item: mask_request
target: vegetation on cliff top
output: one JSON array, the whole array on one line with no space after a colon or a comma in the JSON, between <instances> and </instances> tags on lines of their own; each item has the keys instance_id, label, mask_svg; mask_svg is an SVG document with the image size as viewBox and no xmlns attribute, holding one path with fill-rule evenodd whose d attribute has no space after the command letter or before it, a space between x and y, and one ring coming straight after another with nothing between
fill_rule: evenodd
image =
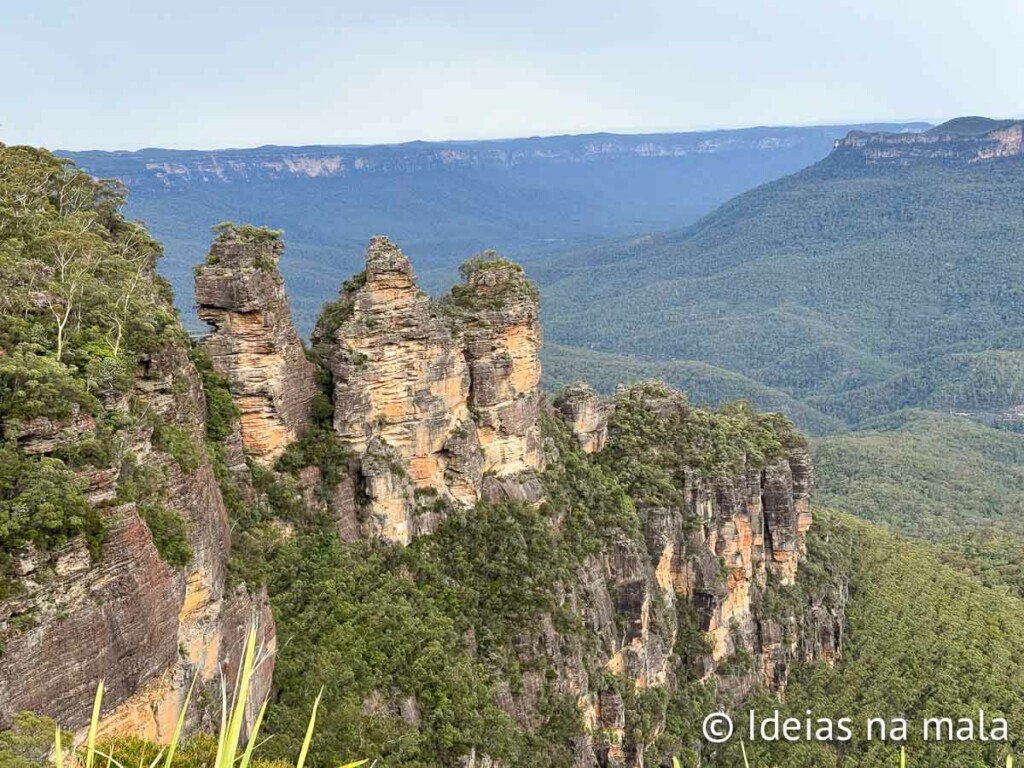
<instances>
[{"instance_id":1,"label":"vegetation on cliff top","mask_svg":"<svg viewBox=\"0 0 1024 768\"><path fill-rule=\"evenodd\" d=\"M0 575L7 571L15 554L30 544L45 552L85 533L95 555L103 538L103 510L86 500L89 472L118 466L128 458L123 450L129 430L164 427L134 388L137 364L169 346L183 347L186 340L171 306L168 285L153 272L160 248L141 225L126 221L119 213L124 191L115 183L95 180L66 161L37 148L0 146L0 476ZM161 554L174 563L185 559L180 518L151 499L128 498L123 490L117 501L138 501L143 515L152 522ZM46 450L32 448L32 441L41 437L52 442Z\"/></svg>"}]
</instances>

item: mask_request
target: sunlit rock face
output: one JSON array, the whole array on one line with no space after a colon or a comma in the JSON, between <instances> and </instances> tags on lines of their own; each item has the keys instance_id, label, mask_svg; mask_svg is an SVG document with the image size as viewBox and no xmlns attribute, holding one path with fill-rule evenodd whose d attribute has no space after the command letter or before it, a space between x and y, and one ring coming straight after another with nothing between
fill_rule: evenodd
<instances>
[{"instance_id":1,"label":"sunlit rock face","mask_svg":"<svg viewBox=\"0 0 1024 768\"><path fill-rule=\"evenodd\" d=\"M324 309L312 341L333 378L334 430L362 459L362 473L367 499L367 533L406 543L414 534L431 530L437 519L416 514L416 492L432 492L451 502L472 506L490 487L492 496L540 500L534 473L543 466L539 429L539 346L541 341L536 294L520 289L527 284L518 267L497 259L481 260L482 268L467 271L467 282L438 303L419 289L412 265L398 247L385 237L376 237L367 250L365 271L343 285L339 299Z\"/></svg>"},{"instance_id":2,"label":"sunlit rock face","mask_svg":"<svg viewBox=\"0 0 1024 768\"><path fill-rule=\"evenodd\" d=\"M0 728L19 711L32 710L52 717L74 731L87 725L98 681L106 682L100 731L107 735L132 734L163 742L169 740L192 679L214 694L222 665L235 665L246 633L254 620L259 622L261 647L274 648L274 625L265 593L226 588L226 567L230 552L230 526L220 490L204 451L199 451L196 466L186 468L156 445L151 428L143 426L129 432L112 469L83 471L90 502L103 507L107 536L96 559L80 537L55 553L25 552L19 562L18 592L0 603L0 627L9 630L23 616L21 630L4 632L5 648L0 657ZM183 344L173 343L138 361L133 397L137 407L144 407L200 447L204 437L206 405L200 379ZM136 502L112 505L124 480L123 462L132 462L164 477L163 505L184 520L192 557L184 567L170 565L161 558ZM32 453L43 456L92 437L93 421L76 414L66 428L54 431L52 422L23 427L20 438ZM268 661L259 674L254 691L257 700L269 693L273 663ZM106 402L107 411L127 412L128 398ZM188 727L194 729L203 713L193 707Z\"/></svg>"},{"instance_id":3,"label":"sunlit rock face","mask_svg":"<svg viewBox=\"0 0 1024 768\"><path fill-rule=\"evenodd\" d=\"M310 404L317 391L315 367L308 360L293 324L283 280L276 266L285 246L275 232L246 228L230 228L223 231L214 243L205 264L198 268L196 279L196 297L199 317L213 328L212 333L202 341L202 348L210 358L215 369L228 377L234 399L240 410L241 434L246 453L268 466L309 426Z\"/></svg>"},{"instance_id":4,"label":"sunlit rock face","mask_svg":"<svg viewBox=\"0 0 1024 768\"><path fill-rule=\"evenodd\" d=\"M608 430L607 419L608 407L587 383L578 382L568 387L558 395L554 403L556 409L568 424L581 449L586 453L594 453L601 450L606 445Z\"/></svg>"}]
</instances>

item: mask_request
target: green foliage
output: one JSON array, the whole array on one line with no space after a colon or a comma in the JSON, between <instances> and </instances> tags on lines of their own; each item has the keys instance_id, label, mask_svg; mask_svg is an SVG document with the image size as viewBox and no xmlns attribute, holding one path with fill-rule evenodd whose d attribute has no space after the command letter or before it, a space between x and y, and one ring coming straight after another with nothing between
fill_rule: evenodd
<instances>
[{"instance_id":1,"label":"green foliage","mask_svg":"<svg viewBox=\"0 0 1024 768\"><path fill-rule=\"evenodd\" d=\"M1024 468L1024 435L993 429L964 418L921 411L910 411L875 422L877 427L815 441L813 454L817 471L816 498L823 503L870 520L887 523L903 534L940 543L950 560L978 574L988 584L1008 584L1020 591L1024 586L1019 554L1024 551Z\"/></svg>"},{"instance_id":2,"label":"green foliage","mask_svg":"<svg viewBox=\"0 0 1024 768\"><path fill-rule=\"evenodd\" d=\"M171 306L167 285L153 270L161 249L140 224L128 222L120 214L124 189L116 182L98 181L44 150L0 146L0 433L4 441L0 454L0 556L5 564L18 549L30 543L45 552L83 534L95 556L103 539L103 509L86 501L85 471L112 468L122 461L127 432L145 426L148 409L134 391L136 365L171 347L182 347L186 340ZM158 546L171 561L180 562L187 551L180 530L155 494L136 498L130 477L121 497L140 502L140 512L155 524ZM176 428L153 419L156 442L189 471L198 465L197 451ZM44 455L24 455L18 443L42 435L54 441ZM127 407L104 408L109 402L127 403Z\"/></svg>"},{"instance_id":3,"label":"green foliage","mask_svg":"<svg viewBox=\"0 0 1024 768\"><path fill-rule=\"evenodd\" d=\"M316 428L310 430L301 438L290 444L276 462L274 468L279 472L295 474L304 467L317 467L320 471L321 490L325 494L329 493L341 480L353 458L351 450L346 447L336 432L329 428Z\"/></svg>"},{"instance_id":4,"label":"green foliage","mask_svg":"<svg viewBox=\"0 0 1024 768\"><path fill-rule=\"evenodd\" d=\"M215 371L208 357L196 346L191 346L190 353L192 361L201 375L206 402L206 419L205 424L206 436L209 440L222 443L230 434L240 415L240 411L235 404L231 394L227 377Z\"/></svg>"},{"instance_id":5,"label":"green foliage","mask_svg":"<svg viewBox=\"0 0 1024 768\"><path fill-rule=\"evenodd\" d=\"M352 316L354 312L354 304L351 298L344 295L337 300L325 303L321 309L316 326L316 336L325 340L332 339L336 333Z\"/></svg>"},{"instance_id":6,"label":"green foliage","mask_svg":"<svg viewBox=\"0 0 1024 768\"><path fill-rule=\"evenodd\" d=\"M616 475L635 500L656 505L682 505L687 473L694 472L706 477L727 477L742 474L747 467L762 467L783 457L789 448L802 446L806 442L786 419L778 414L757 414L748 403L738 402L727 405L715 412L690 407L683 396L659 382L642 382L620 392L615 399L615 409L609 421L609 443L597 458L598 462Z\"/></svg>"},{"instance_id":7,"label":"green foliage","mask_svg":"<svg viewBox=\"0 0 1024 768\"><path fill-rule=\"evenodd\" d=\"M807 709L826 717L848 716L857 724L875 716L903 717L919 725L909 729L908 756L920 755L925 764L967 768L1003 765L1007 747L994 742L948 743L921 743L921 718L943 715L966 716L983 707L990 717L1004 717L1009 721L1010 749L1019 752L1024 700L1024 638L1019 631L1022 601L978 584L942 563L933 547L910 543L877 527L846 516L819 510L809 536L811 556L808 566L825 570L849 584L848 625L844 638L843 656L833 669L821 663L795 669L787 688L783 716L803 716ZM858 737L846 745L747 745L753 765L784 765L799 768L840 765L886 768L895 764L893 745ZM765 696L752 705L769 712L780 704Z\"/></svg>"},{"instance_id":8,"label":"green foliage","mask_svg":"<svg viewBox=\"0 0 1024 768\"><path fill-rule=\"evenodd\" d=\"M9 445L0 445L0 570L7 566L11 555L27 544L33 544L44 550L60 547L76 536L85 534L94 555L98 556L104 528L100 514L89 504L85 494L87 484L79 478L58 459L46 457L28 457Z\"/></svg>"},{"instance_id":9,"label":"green foliage","mask_svg":"<svg viewBox=\"0 0 1024 768\"><path fill-rule=\"evenodd\" d=\"M50 764L49 754L53 745L55 725L52 719L27 712L21 712L16 715L10 729L0 731L0 768L49 768Z\"/></svg>"},{"instance_id":10,"label":"green foliage","mask_svg":"<svg viewBox=\"0 0 1024 768\"><path fill-rule=\"evenodd\" d=\"M1021 361L1024 303L1019 296L1024 277L1018 253L1024 226L1018 213L1024 202L1024 166L1011 161L952 166L939 162L867 166L848 154L836 153L817 165L739 196L688 229L615 243L529 265L545 291L545 332L549 340L589 352L557 348L549 353L563 382L598 364L586 358L596 350L670 369L689 366L676 374L707 382L700 398L716 402L725 390L742 384L759 398L793 398L801 404L778 403L802 425L820 431L836 418L851 424L908 406L996 412L1019 402L1024 383ZM633 378L626 363L613 362L622 369L613 375Z\"/></svg>"},{"instance_id":11,"label":"green foliage","mask_svg":"<svg viewBox=\"0 0 1024 768\"><path fill-rule=\"evenodd\" d=\"M15 425L41 417L64 419L72 417L76 405L89 412L99 408L95 398L89 391L88 384L76 370L62 364L46 354L40 346L26 343L18 346L11 354L0 356L0 424L4 425L4 433L13 432Z\"/></svg>"},{"instance_id":12,"label":"green foliage","mask_svg":"<svg viewBox=\"0 0 1024 768\"><path fill-rule=\"evenodd\" d=\"M164 504L167 494L167 478L161 466L141 463L133 456L129 455L124 460L118 483L117 503L134 502L139 513L151 531L155 547L163 560L171 565L182 566L190 561L193 553L187 539L187 526L178 512L167 508Z\"/></svg>"},{"instance_id":13,"label":"green foliage","mask_svg":"<svg viewBox=\"0 0 1024 768\"><path fill-rule=\"evenodd\" d=\"M458 269L465 282L453 285L450 291L437 306L444 312L458 314L466 312L499 310L508 305L520 301L539 303L540 295L536 284L526 278L522 266L499 256L495 251L486 251L467 260Z\"/></svg>"},{"instance_id":14,"label":"green foliage","mask_svg":"<svg viewBox=\"0 0 1024 768\"><path fill-rule=\"evenodd\" d=\"M761 410L783 412L797 423L801 429L811 434L824 434L839 430L843 425L841 420L826 415L781 390L771 388L740 374L697 361L687 360L653 360L564 346L546 341L541 351L543 370L542 385L547 392L557 392L579 380L584 380L602 394L613 395L620 384L631 384L653 378L660 380L685 393L692 402L714 409L726 403L738 400L749 401Z\"/></svg>"},{"instance_id":15,"label":"green foliage","mask_svg":"<svg viewBox=\"0 0 1024 768\"><path fill-rule=\"evenodd\" d=\"M152 437L154 447L169 454L175 461L183 472L190 473L197 470L202 460L201 446L188 429L160 421L155 425Z\"/></svg>"},{"instance_id":16,"label":"green foliage","mask_svg":"<svg viewBox=\"0 0 1024 768\"><path fill-rule=\"evenodd\" d=\"M463 650L466 644L450 614L408 574L407 552L399 548L365 542L343 545L332 531L304 537L279 552L270 584L279 632L286 637L301 635L303 642L283 646L274 672L278 693L268 715L268 726L278 734L270 745L273 752L292 753L311 698L320 684L326 684L321 726L313 741L314 753L336 762L357 748L367 757L401 765L437 765L452 762L478 744L487 744L489 753L507 759L515 748L513 724L494 704L486 670ZM418 728L399 717L398 701L413 695L421 717ZM375 692L382 701L368 714L362 701Z\"/></svg>"},{"instance_id":17,"label":"green foliage","mask_svg":"<svg viewBox=\"0 0 1024 768\"><path fill-rule=\"evenodd\" d=\"M99 751L112 757L116 764L126 766L150 766L160 755L159 766L165 766L164 751L160 746L152 742L132 736L120 736L100 742ZM180 744L175 752L169 768L208 768L214 764L217 753L217 738L210 734L200 733ZM288 768L288 763L282 760L277 761L256 757L249 764L250 768Z\"/></svg>"},{"instance_id":18,"label":"green foliage","mask_svg":"<svg viewBox=\"0 0 1024 768\"><path fill-rule=\"evenodd\" d=\"M188 538L187 526L179 513L157 504L143 504L139 506L140 514L151 531L156 549L164 561L175 566L184 566L191 561L193 554Z\"/></svg>"}]
</instances>

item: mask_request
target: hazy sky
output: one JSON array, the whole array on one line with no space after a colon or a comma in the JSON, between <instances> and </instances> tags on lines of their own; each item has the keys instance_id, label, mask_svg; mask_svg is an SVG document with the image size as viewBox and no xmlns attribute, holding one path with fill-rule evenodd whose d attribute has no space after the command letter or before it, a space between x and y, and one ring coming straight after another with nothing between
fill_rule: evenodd
<instances>
[{"instance_id":1,"label":"hazy sky","mask_svg":"<svg viewBox=\"0 0 1024 768\"><path fill-rule=\"evenodd\" d=\"M162 0L0 0L0 141L63 148L215 147L315 143L376 143L415 139L481 138L606 130L634 131L921 118L940 119L960 114L1014 116L1024 113L1024 87L1019 76L1024 7L1022 0L635 0L507 0L497 3L486 0Z\"/></svg>"}]
</instances>

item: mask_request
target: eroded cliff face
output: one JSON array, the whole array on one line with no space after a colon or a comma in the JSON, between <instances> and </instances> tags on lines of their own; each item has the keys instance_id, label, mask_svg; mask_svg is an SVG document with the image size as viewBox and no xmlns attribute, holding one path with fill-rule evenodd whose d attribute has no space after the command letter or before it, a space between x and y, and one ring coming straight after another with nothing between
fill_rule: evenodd
<instances>
[{"instance_id":1,"label":"eroded cliff face","mask_svg":"<svg viewBox=\"0 0 1024 768\"><path fill-rule=\"evenodd\" d=\"M412 266L400 249L385 237L371 240L364 272L344 285L339 300L324 309L313 338L314 349L320 354L333 379L334 430L360 459L367 506L367 533L406 543L412 535L430 531L437 518L418 510L416 498L439 498L469 506L485 495L492 498L515 497L537 502L541 495L534 473L543 466L539 429L540 334L537 299L517 266L494 258L481 259L466 270L467 281L442 302L433 301L419 289Z\"/></svg>"},{"instance_id":2,"label":"eroded cliff face","mask_svg":"<svg viewBox=\"0 0 1024 768\"><path fill-rule=\"evenodd\" d=\"M109 469L84 472L90 503L102 509L107 534L97 559L80 537L56 552L45 553L29 548L20 555L16 593L0 603L0 627L6 630L0 662L0 727L10 722L15 712L30 710L51 716L65 728L76 729L86 725L98 681L106 681L101 731L106 734L132 734L159 741L169 740L192 678L198 678L199 687L219 685L220 666L235 664L251 622L259 620L263 647L274 647L274 626L265 593L226 587L226 566L230 551L229 524L221 493L204 450L173 457L154 435L154 428L145 422L130 431ZM156 423L197 447L203 446L205 399L199 377L180 341L138 361L133 393L109 400L104 406L111 412L151 411L150 425ZM127 486L144 482L158 483L161 506L184 521L191 556L185 566L169 565L157 550L152 532L140 514L144 501L120 501ZM42 456L88 442L96 425L90 419L74 418L70 424L36 423L23 426L18 439L24 450ZM253 691L259 698L268 694L272 665L267 665ZM190 714L189 728L197 727L208 714L194 707Z\"/></svg>"},{"instance_id":3,"label":"eroded cliff face","mask_svg":"<svg viewBox=\"0 0 1024 768\"><path fill-rule=\"evenodd\" d=\"M262 464L269 465L310 425L310 403L317 391L314 366L306 359L304 349L292 323L291 313L277 265L284 247L277 233L248 227L227 227L216 239L204 265L199 267L196 276L196 297L199 317L214 329L201 343L215 369L228 377L234 399L241 412L241 435L246 452Z\"/></svg>"},{"instance_id":4,"label":"eroded cliff face","mask_svg":"<svg viewBox=\"0 0 1024 768\"><path fill-rule=\"evenodd\" d=\"M939 161L970 164L1001 159L1024 158L1024 122L1011 120L994 120L977 117L955 119L922 133L907 133L901 134L854 131L835 143L836 150L842 155L857 156L872 164L893 164L906 165L924 161Z\"/></svg>"},{"instance_id":5,"label":"eroded cliff face","mask_svg":"<svg viewBox=\"0 0 1024 768\"><path fill-rule=\"evenodd\" d=\"M811 523L808 501L814 474L804 445L793 443L768 464L748 455L732 475L711 477L689 467L683 472L681 503L670 505L636 500L642 531L640 539L623 537L586 561L565 600L584 626L600 640L597 656L548 636L554 631L543 627L522 646L548 648L558 672L556 689L576 697L592 735L589 744L578 745L578 765L638 765L643 745L633 740L627 727L628 699L649 688L672 689L689 674L704 682L714 681L720 698L737 699L757 689L784 690L790 668L798 662L836 659L843 619L840 595L826 594L798 608L765 608L766 595L796 582L798 565L805 555L805 535ZM613 442L617 439L614 417L609 429L606 419L619 403L666 420L689 409L679 393L640 385L622 390L612 402L599 402L587 388L574 386L557 398L555 408L585 452L593 446L595 432ZM542 683L525 673L521 696L507 695L506 709L522 720L532 709L529 692L542 690ZM627 682L628 694L604 687L592 673L596 666ZM703 648L692 646L694 630L703 638ZM684 629L684 615L694 624Z\"/></svg>"}]
</instances>

